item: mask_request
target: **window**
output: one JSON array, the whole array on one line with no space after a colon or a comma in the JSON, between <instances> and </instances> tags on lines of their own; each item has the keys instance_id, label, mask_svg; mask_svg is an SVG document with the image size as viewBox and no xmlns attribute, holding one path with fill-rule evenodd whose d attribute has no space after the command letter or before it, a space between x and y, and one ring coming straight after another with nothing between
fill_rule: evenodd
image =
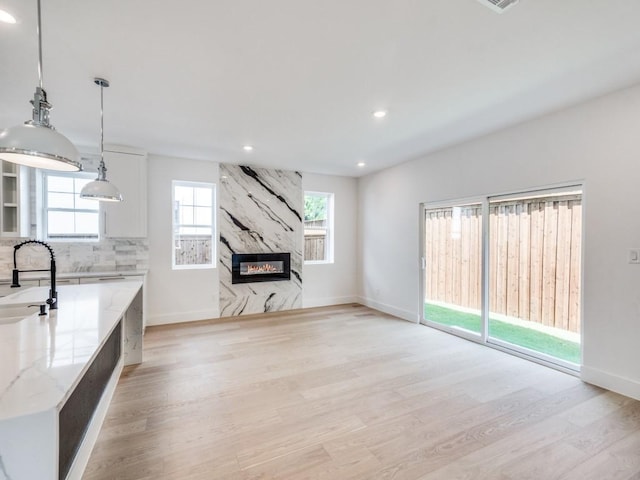
<instances>
[{"instance_id":1,"label":"window","mask_svg":"<svg viewBox=\"0 0 640 480\"><path fill-rule=\"evenodd\" d=\"M304 258L306 263L333 263L333 199L334 195L330 193L312 192L305 192L304 229Z\"/></svg>"},{"instance_id":2,"label":"window","mask_svg":"<svg viewBox=\"0 0 640 480\"><path fill-rule=\"evenodd\" d=\"M49 240L59 240L78 239L99 240L99 201L81 199L79 195L83 186L93 180L95 175L88 173L76 173L44 172L43 175L44 237Z\"/></svg>"},{"instance_id":3,"label":"window","mask_svg":"<svg viewBox=\"0 0 640 480\"><path fill-rule=\"evenodd\" d=\"M213 184L193 182L173 181L173 234L172 263L174 269L203 268L215 268L214 232L215 228L214 221L214 202L215 188Z\"/></svg>"}]
</instances>

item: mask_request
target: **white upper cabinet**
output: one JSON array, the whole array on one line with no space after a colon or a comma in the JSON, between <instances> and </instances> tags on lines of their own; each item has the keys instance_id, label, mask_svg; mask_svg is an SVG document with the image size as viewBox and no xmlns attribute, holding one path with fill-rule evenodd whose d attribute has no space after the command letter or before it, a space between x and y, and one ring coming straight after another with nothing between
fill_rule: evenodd
<instances>
[{"instance_id":1,"label":"white upper cabinet","mask_svg":"<svg viewBox=\"0 0 640 480\"><path fill-rule=\"evenodd\" d=\"M114 203L106 202L100 202L104 212L103 225L105 236L111 238L138 238L147 236L147 153L135 148L109 145L105 145L104 158L107 171L107 179L118 188L123 197L123 201Z\"/></svg>"}]
</instances>

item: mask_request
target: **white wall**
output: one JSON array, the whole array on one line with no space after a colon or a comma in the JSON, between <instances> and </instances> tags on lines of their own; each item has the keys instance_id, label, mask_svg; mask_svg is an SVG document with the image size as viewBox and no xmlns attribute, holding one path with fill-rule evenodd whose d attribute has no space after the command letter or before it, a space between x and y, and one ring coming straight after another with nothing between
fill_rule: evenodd
<instances>
[{"instance_id":1,"label":"white wall","mask_svg":"<svg viewBox=\"0 0 640 480\"><path fill-rule=\"evenodd\" d=\"M200 270L172 270L171 265L171 180L186 180L212 182L219 186L219 163L150 155L148 168L149 270L147 287L148 303L148 325L156 325L219 317L219 268ZM356 248L357 228L357 182L356 178L308 174L303 174L303 190L330 192L335 193L335 247L333 264L307 265L303 266L303 307L309 307L346 303L357 301L357 252Z\"/></svg>"},{"instance_id":2,"label":"white wall","mask_svg":"<svg viewBox=\"0 0 640 480\"><path fill-rule=\"evenodd\" d=\"M148 221L149 267L147 289L148 325L153 325L211 318L217 318L219 314L219 289L217 261L215 269L172 270L172 221L171 188L173 180L208 182L218 185L218 163L165 157L150 155L148 167Z\"/></svg>"},{"instance_id":3,"label":"white wall","mask_svg":"<svg viewBox=\"0 0 640 480\"><path fill-rule=\"evenodd\" d=\"M640 246L640 88L636 86L524 124L361 178L359 182L361 299L363 303L416 322L419 315L419 203L510 192L577 180L585 181L585 218L583 316L583 379L640 399L640 265L628 264L628 250Z\"/></svg>"},{"instance_id":4,"label":"white wall","mask_svg":"<svg viewBox=\"0 0 640 480\"><path fill-rule=\"evenodd\" d=\"M303 308L348 303L358 301L357 294L357 252L356 248L357 232L357 182L355 178L304 173L302 181L303 190L334 193L334 264L304 264L303 269Z\"/></svg>"}]
</instances>

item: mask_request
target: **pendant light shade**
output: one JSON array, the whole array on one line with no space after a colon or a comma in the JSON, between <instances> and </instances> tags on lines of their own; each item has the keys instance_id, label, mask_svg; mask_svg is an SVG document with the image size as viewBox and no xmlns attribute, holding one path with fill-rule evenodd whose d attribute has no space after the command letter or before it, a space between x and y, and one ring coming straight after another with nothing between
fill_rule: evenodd
<instances>
[{"instance_id":1,"label":"pendant light shade","mask_svg":"<svg viewBox=\"0 0 640 480\"><path fill-rule=\"evenodd\" d=\"M76 171L81 170L80 156L75 146L49 123L49 113L52 106L47 100L47 94L43 88L42 71L42 48L40 0L37 0L37 26L39 54L38 61L39 84L31 101L33 106L32 119L21 125L0 130L0 159L30 167L63 171Z\"/></svg>"},{"instance_id":2,"label":"pendant light shade","mask_svg":"<svg viewBox=\"0 0 640 480\"><path fill-rule=\"evenodd\" d=\"M74 145L65 137L52 128L26 123L26 124L8 128L0 131L0 159L30 167L63 171L76 171L80 170L80 164L77 160L78 152Z\"/></svg>"},{"instance_id":3,"label":"pendant light shade","mask_svg":"<svg viewBox=\"0 0 640 480\"><path fill-rule=\"evenodd\" d=\"M100 178L105 176L100 174L97 179L85 185L81 191L80 197L86 199L92 199L101 201L118 202L123 200L122 196L116 187L104 178Z\"/></svg>"},{"instance_id":4,"label":"pendant light shade","mask_svg":"<svg viewBox=\"0 0 640 480\"><path fill-rule=\"evenodd\" d=\"M83 187L80 193L80 198L111 202L118 202L123 200L122 196L116 187L106 179L106 167L104 161L104 125L103 102L103 92L104 88L109 86L109 82L101 78L95 78L94 82L100 86L101 97L101 107L100 111L101 123L101 128L100 151L101 156L98 168L98 176L94 181L90 182Z\"/></svg>"}]
</instances>

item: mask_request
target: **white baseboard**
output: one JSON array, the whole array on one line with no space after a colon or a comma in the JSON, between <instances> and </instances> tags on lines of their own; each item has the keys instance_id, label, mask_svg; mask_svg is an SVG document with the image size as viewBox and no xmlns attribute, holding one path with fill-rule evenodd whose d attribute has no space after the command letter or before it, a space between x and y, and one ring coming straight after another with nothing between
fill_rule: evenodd
<instances>
[{"instance_id":1,"label":"white baseboard","mask_svg":"<svg viewBox=\"0 0 640 480\"><path fill-rule=\"evenodd\" d=\"M363 297L358 297L358 303L380 311L397 317L408 321L413 323L417 323L421 320L419 314L413 311L406 310L390 305L375 301L371 299Z\"/></svg>"},{"instance_id":2,"label":"white baseboard","mask_svg":"<svg viewBox=\"0 0 640 480\"><path fill-rule=\"evenodd\" d=\"M605 388L612 391L635 399L640 401L640 382L618 376L590 367L582 365L581 370L581 379L585 382L601 387Z\"/></svg>"},{"instance_id":3,"label":"white baseboard","mask_svg":"<svg viewBox=\"0 0 640 480\"><path fill-rule=\"evenodd\" d=\"M336 297L314 298L311 299L303 298L303 308L313 308L327 306L340 305L352 303L359 303L359 297L355 296L345 296L343 297Z\"/></svg>"},{"instance_id":4,"label":"white baseboard","mask_svg":"<svg viewBox=\"0 0 640 480\"><path fill-rule=\"evenodd\" d=\"M219 318L220 316L219 310L215 309L216 310L208 310L161 314L149 314L147 317L147 326L152 326L172 324Z\"/></svg>"},{"instance_id":5,"label":"white baseboard","mask_svg":"<svg viewBox=\"0 0 640 480\"><path fill-rule=\"evenodd\" d=\"M414 323L419 322L419 316L417 313L401 309L391 305L386 304L362 297L356 296L346 296L342 297L331 297L311 299L304 299L303 308L311 308L352 303L358 303L380 311ZM220 314L219 310L204 310L200 311L196 311L176 313L156 314L148 314L146 326L154 326L181 323L220 318Z\"/></svg>"}]
</instances>

